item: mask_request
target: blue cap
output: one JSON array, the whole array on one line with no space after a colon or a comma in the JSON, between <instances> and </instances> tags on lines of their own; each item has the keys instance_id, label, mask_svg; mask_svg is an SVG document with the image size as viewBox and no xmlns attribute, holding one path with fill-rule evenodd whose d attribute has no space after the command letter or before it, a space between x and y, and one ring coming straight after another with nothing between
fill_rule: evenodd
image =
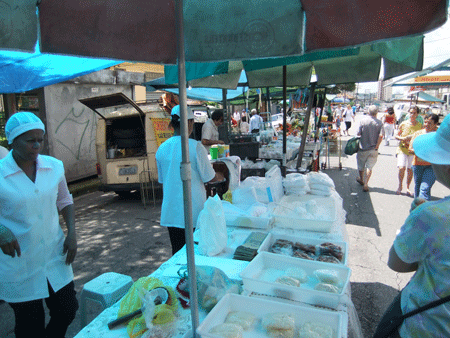
<instances>
[{"instance_id":1,"label":"blue cap","mask_svg":"<svg viewBox=\"0 0 450 338\"><path fill-rule=\"evenodd\" d=\"M45 134L45 127L43 123L40 118L33 113L29 112L19 112L12 115L8 120L5 126L5 134L8 141L8 144L12 144L15 138L28 131L36 129L41 129Z\"/></svg>"}]
</instances>

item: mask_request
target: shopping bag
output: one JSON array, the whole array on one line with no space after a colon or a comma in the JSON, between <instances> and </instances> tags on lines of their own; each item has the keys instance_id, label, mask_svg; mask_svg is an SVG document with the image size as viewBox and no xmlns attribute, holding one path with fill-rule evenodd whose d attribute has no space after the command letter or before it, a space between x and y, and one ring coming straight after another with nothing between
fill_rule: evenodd
<instances>
[{"instance_id":1,"label":"shopping bag","mask_svg":"<svg viewBox=\"0 0 450 338\"><path fill-rule=\"evenodd\" d=\"M221 200L217 194L213 197L209 197L205 203L203 209L200 213L197 220L197 228L199 228L199 250L202 255L213 256L217 255L225 249L227 245L227 241L228 237L227 233L225 216Z\"/></svg>"},{"instance_id":2,"label":"shopping bag","mask_svg":"<svg viewBox=\"0 0 450 338\"><path fill-rule=\"evenodd\" d=\"M360 137L354 137L348 140L344 150L344 153L347 155L352 155L358 152L359 148L359 143Z\"/></svg>"}]
</instances>

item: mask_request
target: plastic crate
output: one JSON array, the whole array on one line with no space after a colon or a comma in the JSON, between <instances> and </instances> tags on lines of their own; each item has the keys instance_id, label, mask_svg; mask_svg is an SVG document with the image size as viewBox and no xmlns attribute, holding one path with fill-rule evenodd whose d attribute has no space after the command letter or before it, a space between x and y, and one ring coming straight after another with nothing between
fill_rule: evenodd
<instances>
[{"instance_id":1,"label":"plastic crate","mask_svg":"<svg viewBox=\"0 0 450 338\"><path fill-rule=\"evenodd\" d=\"M328 307L336 310L338 306L345 301L345 293L350 279L351 271L348 267L341 265L316 261L304 260L275 254L267 252L260 252L239 275L243 279L244 290L287 299L303 302L313 305ZM338 293L315 290L314 287L320 282L314 275L314 270L323 270L336 271L340 283ZM283 275L288 267L302 268L306 273L308 277L307 283L303 283L298 286L291 286L275 282L277 278Z\"/></svg>"},{"instance_id":2,"label":"plastic crate","mask_svg":"<svg viewBox=\"0 0 450 338\"><path fill-rule=\"evenodd\" d=\"M287 240L294 243L296 242L309 245L315 245L313 246L319 245L326 242L330 242L341 247L343 252L343 257L342 264L346 266L348 265L348 243L344 242L332 240L327 240L316 238L282 234L269 233L263 242L258 250L258 253L263 252L269 252L271 247L278 239ZM302 259L301 257L297 259Z\"/></svg>"},{"instance_id":3,"label":"plastic crate","mask_svg":"<svg viewBox=\"0 0 450 338\"><path fill-rule=\"evenodd\" d=\"M233 156L238 156L243 160L247 158L252 159L260 158L259 157L259 151L260 143L258 142L241 142L239 143L232 143L228 146L230 146L230 155Z\"/></svg>"},{"instance_id":4,"label":"plastic crate","mask_svg":"<svg viewBox=\"0 0 450 338\"><path fill-rule=\"evenodd\" d=\"M265 175L266 169L264 168L242 168L241 171L240 180L243 181L248 177L253 176L264 177Z\"/></svg>"},{"instance_id":5,"label":"plastic crate","mask_svg":"<svg viewBox=\"0 0 450 338\"><path fill-rule=\"evenodd\" d=\"M242 311L252 313L256 318L256 323L247 331L245 331L243 337L260 338L267 338L271 337L264 329L261 324L261 320L266 314L280 312L290 313L295 321L295 333L305 322L318 322L329 325L333 330L333 337L347 337L347 327L348 317L345 313L313 308L308 306L298 304L289 304L273 300L245 296L233 294L227 294L222 298L201 323L197 329L197 333L204 338L217 338L218 336L209 332L215 326L225 322L228 313L235 311Z\"/></svg>"}]
</instances>

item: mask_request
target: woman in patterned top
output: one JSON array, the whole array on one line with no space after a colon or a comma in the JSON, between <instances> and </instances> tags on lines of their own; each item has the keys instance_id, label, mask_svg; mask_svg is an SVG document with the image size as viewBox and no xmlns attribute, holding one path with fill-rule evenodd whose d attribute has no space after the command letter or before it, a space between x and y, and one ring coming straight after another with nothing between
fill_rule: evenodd
<instances>
[{"instance_id":1,"label":"woman in patterned top","mask_svg":"<svg viewBox=\"0 0 450 338\"><path fill-rule=\"evenodd\" d=\"M446 296L450 295L450 230L450 196L437 201L425 202L421 204L415 199L412 205L412 210L394 241L389 253L388 266L393 270L399 272L415 272L410 281L392 303L383 317L376 331L383 329L394 316L398 317ZM443 121L437 132L432 132L417 136L413 143L415 154L420 158L431 163L437 180L450 189L450 114ZM406 318L398 329L391 337L450 337L450 303L448 302Z\"/></svg>"}]
</instances>

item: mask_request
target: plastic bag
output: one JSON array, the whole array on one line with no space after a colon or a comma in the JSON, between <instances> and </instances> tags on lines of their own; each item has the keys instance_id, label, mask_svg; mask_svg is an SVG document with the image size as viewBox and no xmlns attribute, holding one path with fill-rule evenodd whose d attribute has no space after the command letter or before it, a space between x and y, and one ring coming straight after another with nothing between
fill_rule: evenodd
<instances>
[{"instance_id":1,"label":"plastic bag","mask_svg":"<svg viewBox=\"0 0 450 338\"><path fill-rule=\"evenodd\" d=\"M347 155L352 155L358 152L359 148L359 143L360 137L353 137L347 141L347 143L344 149L344 153Z\"/></svg>"},{"instance_id":2,"label":"plastic bag","mask_svg":"<svg viewBox=\"0 0 450 338\"><path fill-rule=\"evenodd\" d=\"M223 211L222 202L217 194L214 197L209 197L205 203L203 209L198 216L197 225L199 229L199 249L201 254L209 256L214 256L226 249L228 236L227 236L225 216Z\"/></svg>"},{"instance_id":3,"label":"plastic bag","mask_svg":"<svg viewBox=\"0 0 450 338\"><path fill-rule=\"evenodd\" d=\"M268 182L270 189L271 196L269 196L269 202L279 202L283 196L284 192L282 180L283 180L281 173L281 169L277 166L273 166L270 170L266 172L265 177Z\"/></svg>"},{"instance_id":4,"label":"plastic bag","mask_svg":"<svg viewBox=\"0 0 450 338\"><path fill-rule=\"evenodd\" d=\"M229 293L241 294L242 290L241 284L237 281L232 280L221 270L215 267L211 266L196 265L195 269L196 269L197 299L200 308L207 312L211 311L214 306L219 302L222 297ZM178 274L184 278L189 279L186 266L184 266L179 269Z\"/></svg>"}]
</instances>

